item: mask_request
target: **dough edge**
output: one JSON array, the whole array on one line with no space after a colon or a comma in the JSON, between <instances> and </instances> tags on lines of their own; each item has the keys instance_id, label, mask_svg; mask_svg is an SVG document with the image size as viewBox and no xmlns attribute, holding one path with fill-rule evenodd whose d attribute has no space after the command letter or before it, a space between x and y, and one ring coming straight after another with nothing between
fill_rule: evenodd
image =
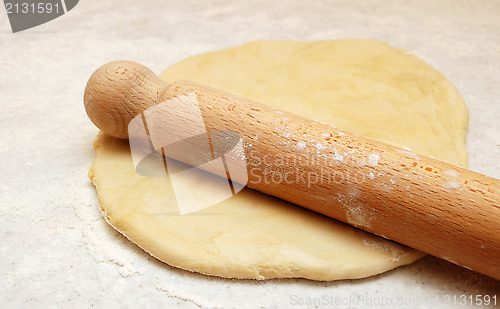
<instances>
[{"instance_id":1,"label":"dough edge","mask_svg":"<svg viewBox=\"0 0 500 309\"><path fill-rule=\"evenodd\" d=\"M111 226L154 257L168 264L176 267L209 275L231 278L248 279L296 278L305 278L314 280L325 281L362 278L378 274L400 266L409 264L425 255L412 249L408 249L413 253L399 259L398 263L389 263L382 269L373 270L365 265L356 267L351 265L347 266L343 265L334 271L325 273L325 269L324 265L295 265L290 265L286 266L278 264L254 265L244 268L239 264L226 263L218 265L214 264L210 265L206 263L194 261L186 262L182 254L176 253L172 250L165 250L160 243L158 246L158 238L153 237L139 227L142 225L130 225L126 223L127 219L120 216L111 215L107 213L106 207L98 194L103 216ZM100 181L96 175L95 167L101 144L102 135L100 136L94 145L97 153L96 160L92 166L89 175L99 194ZM466 157L461 161L461 165L465 165ZM255 42L250 42L249 44L255 44ZM459 133L457 139L460 140ZM465 124L467 120L465 117ZM463 125L459 123L458 126Z\"/></svg>"},{"instance_id":2,"label":"dough edge","mask_svg":"<svg viewBox=\"0 0 500 309\"><path fill-rule=\"evenodd\" d=\"M397 258L392 257L374 260L372 265L366 264L337 264L334 271L329 263L317 263L303 260L302 263L291 263L284 265L277 261L268 261L263 264L246 265L245 267L238 263L234 263L228 260L223 263L214 263L210 260L206 261L201 256L199 261L186 259L184 253L192 250L182 250L182 244L177 244L167 248L162 244L162 240L149 230L141 227L151 224L148 220L126 217L109 213L99 194L98 195L101 213L106 222L115 230L124 236L131 242L136 245L155 258L171 266L191 272L228 279L251 279L258 280L281 279L307 279L315 281L330 281L356 279L374 276L414 262L425 256L425 253L382 238L379 240L395 245L396 250L403 250ZM98 193L101 186L99 175L100 171L96 171L96 162L101 154L100 150L110 142L121 142L100 132L94 144L94 148L97 154L88 174ZM375 238L379 237L360 230L362 232ZM358 229L346 225L347 228ZM372 253L376 255L382 252L376 252ZM130 224L133 220L134 224Z\"/></svg>"}]
</instances>

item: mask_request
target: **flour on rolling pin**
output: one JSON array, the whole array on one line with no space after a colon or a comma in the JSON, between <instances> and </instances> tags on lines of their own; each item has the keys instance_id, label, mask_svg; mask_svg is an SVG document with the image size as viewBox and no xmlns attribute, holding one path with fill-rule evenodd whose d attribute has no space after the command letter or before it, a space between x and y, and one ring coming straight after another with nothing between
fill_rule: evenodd
<instances>
[{"instance_id":1,"label":"flour on rolling pin","mask_svg":"<svg viewBox=\"0 0 500 309\"><path fill-rule=\"evenodd\" d=\"M242 138L244 155L249 161L248 181L248 186L324 213L356 226L393 239L399 230L407 230L416 242L427 249L429 228L422 228L382 207L397 208L397 203L423 200L428 191L445 192L453 181L466 188L462 182L464 172L450 165L440 165L405 149L389 148L373 140L349 133L354 132L376 139L380 139L455 164L464 165L466 161L464 138L467 115L464 103L454 88L443 76L414 56L379 42L364 39L313 43L256 41L231 50L192 57L167 69L160 77L171 82L182 79L191 79L229 92L222 95L212 88L186 81L177 82L170 86L145 69L135 72L123 65L108 69L108 73L133 74L141 83L124 91L130 93L152 93L142 101L148 106L189 93L195 93L208 129L236 131ZM127 141L102 135L96 143L97 157L90 175L99 190L100 202L109 223L154 256L174 266L209 274L237 278L257 278L302 277L319 280L364 277L410 263L423 255L419 252L353 228L278 199L247 188L219 204L179 217L171 182L167 178L147 178L134 173ZM296 168L310 178L307 183L262 182L267 174L285 180ZM214 193L202 189L205 178L193 179L190 194L202 196ZM433 227L449 217L444 213L432 209L426 222ZM468 261L455 258L459 249L452 242L443 255L461 265ZM121 137L126 136L126 126L108 121L110 132ZM282 165L276 163L262 164L263 154L272 159L304 159ZM426 185L414 188L423 176L442 183L441 189ZM443 113L441 117L425 117L427 106L434 112L436 104ZM119 98L128 93L114 92L111 86L105 95ZM269 105L259 105L228 93L234 93ZM135 113L120 114L118 121L145 110L144 105ZM233 110L222 117L217 112L229 107Z\"/></svg>"}]
</instances>

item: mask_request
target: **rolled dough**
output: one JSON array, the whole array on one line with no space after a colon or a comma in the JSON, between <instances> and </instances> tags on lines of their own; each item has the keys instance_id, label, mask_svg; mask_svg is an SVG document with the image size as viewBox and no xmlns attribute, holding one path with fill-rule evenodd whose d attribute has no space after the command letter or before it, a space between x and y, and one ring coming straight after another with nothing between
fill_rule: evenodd
<instances>
[{"instance_id":1,"label":"rolled dough","mask_svg":"<svg viewBox=\"0 0 500 309\"><path fill-rule=\"evenodd\" d=\"M252 278L257 279L301 277L316 280L331 280L366 277L408 264L422 257L423 253L357 229L289 203L247 188L223 202L191 214L179 216L169 179L144 177L137 174L132 163L128 142L100 134L94 146L97 154L89 175L97 189L102 210L108 223L150 254L173 266L206 274L232 278ZM458 165L466 166L465 132L468 116L464 102L454 87L441 74L409 52L373 40L340 40L309 43L285 41L255 41L232 49L213 52L189 58L171 66L159 76L169 82L182 78L193 80L291 112L324 122Z\"/></svg>"}]
</instances>

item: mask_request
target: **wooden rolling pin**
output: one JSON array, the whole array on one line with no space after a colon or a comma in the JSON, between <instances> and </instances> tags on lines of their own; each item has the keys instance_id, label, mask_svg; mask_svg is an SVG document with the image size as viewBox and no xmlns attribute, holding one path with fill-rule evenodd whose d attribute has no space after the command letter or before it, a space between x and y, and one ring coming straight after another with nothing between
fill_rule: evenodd
<instances>
[{"instance_id":1,"label":"wooden rolling pin","mask_svg":"<svg viewBox=\"0 0 500 309\"><path fill-rule=\"evenodd\" d=\"M120 138L127 138L127 127L132 118L151 107L166 100L189 94L196 95L207 130L227 130L238 133L243 142L248 168L248 187L283 199L354 226L500 280L500 181L474 172L311 120L183 79L168 85L147 68L132 62L119 61L105 64L91 76L85 89L84 102L87 113L92 122L105 133ZM165 131L188 130L189 119L182 119L165 125Z\"/></svg>"}]
</instances>

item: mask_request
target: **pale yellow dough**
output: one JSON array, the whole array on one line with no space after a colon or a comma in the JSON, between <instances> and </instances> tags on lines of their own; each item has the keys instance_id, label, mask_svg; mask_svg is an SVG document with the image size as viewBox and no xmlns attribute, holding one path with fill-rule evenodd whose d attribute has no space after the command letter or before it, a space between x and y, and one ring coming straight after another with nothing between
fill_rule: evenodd
<instances>
[{"instance_id":1,"label":"pale yellow dough","mask_svg":"<svg viewBox=\"0 0 500 309\"><path fill-rule=\"evenodd\" d=\"M216 205L191 214L178 216L169 179L142 177L135 172L127 142L101 135L95 143L97 156L89 174L97 188L101 205L108 222L140 247L166 263L185 269L223 277L260 279L302 277L317 280L330 280L367 277L413 262L424 255L420 252L372 235L283 201L246 188L235 196ZM209 53L189 58L171 66L161 74L161 78L170 82L181 78L193 80L291 112L334 125L363 135L381 140L461 166L466 166L465 132L468 118L464 102L454 87L437 71L410 53L373 40L339 40L312 43L281 41L256 41L231 49Z\"/></svg>"}]
</instances>

